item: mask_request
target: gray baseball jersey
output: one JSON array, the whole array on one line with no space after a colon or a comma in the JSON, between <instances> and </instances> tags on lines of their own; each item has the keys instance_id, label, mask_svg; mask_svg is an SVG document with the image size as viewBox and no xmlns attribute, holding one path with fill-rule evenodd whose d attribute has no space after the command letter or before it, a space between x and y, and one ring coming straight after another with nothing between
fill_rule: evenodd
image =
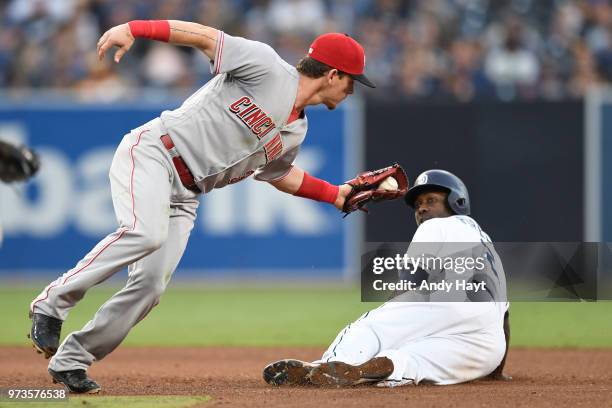
<instances>
[{"instance_id":1,"label":"gray baseball jersey","mask_svg":"<svg viewBox=\"0 0 612 408\"><path fill-rule=\"evenodd\" d=\"M211 64L211 73L219 74L191 96L176 110L162 112L161 117L164 126L193 175L200 189L205 192L239 181L255 173L255 179L270 181L280 178L289 171L307 131L307 121L305 116L287 124L293 109L298 87L299 76L296 69L283 60L270 46L262 43L228 35L219 30L214 60Z\"/></svg>"},{"instance_id":2,"label":"gray baseball jersey","mask_svg":"<svg viewBox=\"0 0 612 408\"><path fill-rule=\"evenodd\" d=\"M158 302L183 253L193 226L199 201L198 194L184 187L170 155L159 138L168 133L202 191L206 192L243 179L254 173L257 178L269 181L282 177L289 171L306 133L307 123L305 116L294 120L293 112L299 76L296 70L281 59L268 45L219 33L215 56L211 69L217 76L193 95L179 109L163 112L161 116L132 131L124 137L115 154L110 171L112 200L120 227L107 236L70 270L48 285L31 304L31 311L64 320L71 309L91 287L103 281L128 265L129 277L125 287L106 302L84 328L68 335L48 365L55 371L86 369L95 361L103 358L120 344L133 326L143 319Z\"/></svg>"}]
</instances>

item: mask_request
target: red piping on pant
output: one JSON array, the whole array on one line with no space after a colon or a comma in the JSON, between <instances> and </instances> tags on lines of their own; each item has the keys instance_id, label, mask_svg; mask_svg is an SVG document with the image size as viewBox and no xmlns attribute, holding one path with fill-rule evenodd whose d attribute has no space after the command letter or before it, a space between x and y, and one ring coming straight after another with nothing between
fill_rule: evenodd
<instances>
[{"instance_id":1,"label":"red piping on pant","mask_svg":"<svg viewBox=\"0 0 612 408\"><path fill-rule=\"evenodd\" d=\"M132 166L130 176L130 192L132 203L133 224L130 230L124 227L116 231L120 234L108 243L102 248L82 267L66 277L61 284L62 285L66 283L71 278L85 269L106 249L112 244L117 241L123 236L125 232L134 230L136 225L137 218L135 212L135 204L133 188L133 179L135 168L135 163L133 153L134 148L140 144L141 137L144 133L149 131L149 128L141 132L138 136L136 143L131 146L129 153ZM35 304L48 298L49 290L59 285L57 282L55 285L51 284L46 288L44 296L38 300L38 297L32 302L30 308L31 312L34 312L34 308ZM55 281L55 282L59 280L59 278Z\"/></svg>"}]
</instances>

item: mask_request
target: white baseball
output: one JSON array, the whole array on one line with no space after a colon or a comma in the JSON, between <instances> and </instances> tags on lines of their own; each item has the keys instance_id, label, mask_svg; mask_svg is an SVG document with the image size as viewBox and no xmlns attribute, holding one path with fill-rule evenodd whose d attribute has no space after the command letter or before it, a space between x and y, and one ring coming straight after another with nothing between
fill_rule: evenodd
<instances>
[{"instance_id":1,"label":"white baseball","mask_svg":"<svg viewBox=\"0 0 612 408\"><path fill-rule=\"evenodd\" d=\"M396 179L390 176L389 176L380 183L377 189L379 190L392 191L398 190L398 183Z\"/></svg>"}]
</instances>

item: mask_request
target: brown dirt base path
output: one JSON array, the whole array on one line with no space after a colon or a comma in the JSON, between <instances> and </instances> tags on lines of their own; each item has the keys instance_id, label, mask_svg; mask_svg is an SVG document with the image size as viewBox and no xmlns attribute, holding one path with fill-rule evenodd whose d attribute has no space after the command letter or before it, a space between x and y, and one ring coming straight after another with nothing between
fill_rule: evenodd
<instances>
[{"instance_id":1,"label":"brown dirt base path","mask_svg":"<svg viewBox=\"0 0 612 408\"><path fill-rule=\"evenodd\" d=\"M323 350L312 348L241 348L235 347L177 348L135 348L121 347L106 359L95 364L88 373L103 386L103 395L210 395L213 401L205 403L204 407L279 407L284 406L325 408L330 406L353 407L524 407L612 407L612 350L576 350L512 349L509 355L507 373L515 378L509 382L480 381L452 386L408 386L391 389L379 389L369 386L361 386L348 389L320 389L312 387L270 387L262 380L261 371L268 362L287 357L309 360L317 358ZM46 373L46 360L29 348L23 347L0 347L0 387L51 387L51 379Z\"/></svg>"}]
</instances>

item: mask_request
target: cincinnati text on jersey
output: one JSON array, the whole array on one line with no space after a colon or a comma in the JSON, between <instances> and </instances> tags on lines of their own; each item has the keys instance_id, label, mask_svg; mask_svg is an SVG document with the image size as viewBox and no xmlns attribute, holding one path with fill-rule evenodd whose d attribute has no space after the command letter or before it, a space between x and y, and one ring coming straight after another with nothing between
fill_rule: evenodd
<instances>
[{"instance_id":1,"label":"cincinnati text on jersey","mask_svg":"<svg viewBox=\"0 0 612 408\"><path fill-rule=\"evenodd\" d=\"M268 114L259 107L247 96L243 96L228 106L228 109L234 114L256 135L258 139L262 139L267 134L275 128L277 127Z\"/></svg>"},{"instance_id":2,"label":"cincinnati text on jersey","mask_svg":"<svg viewBox=\"0 0 612 408\"><path fill-rule=\"evenodd\" d=\"M262 139L267 134L277 127L268 114L259 107L247 96L243 96L228 106L228 109L234 114L256 135L258 139ZM283 148L282 138L279 132L270 140L264 146L266 162L269 162L277 158L281 155Z\"/></svg>"}]
</instances>

